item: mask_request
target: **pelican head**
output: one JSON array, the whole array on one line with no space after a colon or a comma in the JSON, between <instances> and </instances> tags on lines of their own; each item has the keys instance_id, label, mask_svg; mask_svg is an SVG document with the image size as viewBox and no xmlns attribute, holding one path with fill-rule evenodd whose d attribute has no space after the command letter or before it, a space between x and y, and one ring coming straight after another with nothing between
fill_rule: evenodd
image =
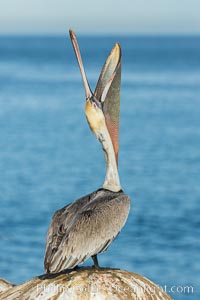
<instances>
[{"instance_id":1,"label":"pelican head","mask_svg":"<svg viewBox=\"0 0 200 300\"><path fill-rule=\"evenodd\" d=\"M85 91L86 99L85 112L88 123L92 131L101 143L105 154L107 169L106 178L103 187L113 191L117 191L121 189L119 181L117 166L118 164L118 143L119 122L120 100L121 63L121 50L118 43L115 44L103 67L98 80L94 93L91 91L85 72L77 40L74 32L70 30L70 35L81 73Z\"/></svg>"},{"instance_id":2,"label":"pelican head","mask_svg":"<svg viewBox=\"0 0 200 300\"><path fill-rule=\"evenodd\" d=\"M86 117L89 125L92 131L96 136L99 140L101 132L106 128L105 116L104 116L101 103L97 100L95 96L93 96L91 97L86 99L85 112Z\"/></svg>"}]
</instances>

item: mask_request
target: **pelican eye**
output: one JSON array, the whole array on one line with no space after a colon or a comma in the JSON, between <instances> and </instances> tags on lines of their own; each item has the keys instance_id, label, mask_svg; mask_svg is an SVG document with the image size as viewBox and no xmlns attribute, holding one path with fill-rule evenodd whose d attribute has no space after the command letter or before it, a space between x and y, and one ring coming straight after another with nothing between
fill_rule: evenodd
<instances>
[{"instance_id":1,"label":"pelican eye","mask_svg":"<svg viewBox=\"0 0 200 300\"><path fill-rule=\"evenodd\" d=\"M93 107L96 109L97 109L97 106L95 102L92 102Z\"/></svg>"},{"instance_id":2,"label":"pelican eye","mask_svg":"<svg viewBox=\"0 0 200 300\"><path fill-rule=\"evenodd\" d=\"M91 98L91 102L93 106L95 109L100 108L101 110L101 104L94 96Z\"/></svg>"}]
</instances>

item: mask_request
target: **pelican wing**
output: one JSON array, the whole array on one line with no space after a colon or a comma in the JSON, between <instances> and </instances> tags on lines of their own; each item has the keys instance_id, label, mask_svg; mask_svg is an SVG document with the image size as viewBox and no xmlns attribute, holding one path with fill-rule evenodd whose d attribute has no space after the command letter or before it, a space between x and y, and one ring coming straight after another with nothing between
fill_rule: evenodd
<instances>
[{"instance_id":1,"label":"pelican wing","mask_svg":"<svg viewBox=\"0 0 200 300\"><path fill-rule=\"evenodd\" d=\"M102 103L103 110L105 117L106 123L113 145L116 157L116 161L118 161L119 137L119 123L120 101L120 95L121 73L121 51L120 46L117 42L113 48L105 63L103 67L99 78L97 84L94 94L98 100Z\"/></svg>"},{"instance_id":2,"label":"pelican wing","mask_svg":"<svg viewBox=\"0 0 200 300\"><path fill-rule=\"evenodd\" d=\"M73 268L84 261L91 256L99 253L105 251L111 242L118 234L125 223L127 218L130 206L130 200L128 196L122 194L112 199L98 199L85 206L83 211L79 212L74 219L71 225L66 232L57 250L51 258L50 267L50 272L55 273L67 268Z\"/></svg>"},{"instance_id":3,"label":"pelican wing","mask_svg":"<svg viewBox=\"0 0 200 300\"><path fill-rule=\"evenodd\" d=\"M48 230L47 235L46 243L45 256L44 263L45 271L49 272L50 265L55 253L57 252L61 244L63 239L65 238L66 232L68 232L75 216L76 216L77 212L89 202L92 201L98 192L99 191L96 191L83 197L55 212Z\"/></svg>"}]
</instances>

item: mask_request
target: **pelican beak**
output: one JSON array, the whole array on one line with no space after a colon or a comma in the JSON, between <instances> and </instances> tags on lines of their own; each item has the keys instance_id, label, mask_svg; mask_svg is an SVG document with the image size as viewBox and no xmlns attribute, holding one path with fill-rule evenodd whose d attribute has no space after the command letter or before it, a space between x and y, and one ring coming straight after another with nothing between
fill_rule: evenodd
<instances>
[{"instance_id":1,"label":"pelican beak","mask_svg":"<svg viewBox=\"0 0 200 300\"><path fill-rule=\"evenodd\" d=\"M106 122L106 125L110 135L112 141L117 163L118 161L119 137L119 124L120 102L120 95L121 73L121 51L120 44L116 43L106 61L103 67L97 83L96 90L95 88L94 96L102 103L102 107Z\"/></svg>"},{"instance_id":2,"label":"pelican beak","mask_svg":"<svg viewBox=\"0 0 200 300\"><path fill-rule=\"evenodd\" d=\"M70 29L69 32L71 40L76 56L80 70L84 86L85 91L86 99L88 99L92 97L92 93L89 85L88 82L85 72L81 56L78 44L75 33L74 33L72 29Z\"/></svg>"},{"instance_id":3,"label":"pelican beak","mask_svg":"<svg viewBox=\"0 0 200 300\"><path fill-rule=\"evenodd\" d=\"M70 29L69 32L80 70L85 90L86 100L90 99L90 103L95 100L98 107L102 109L105 119L107 128L109 132L113 145L116 158L116 161L118 161L119 127L120 98L121 69L121 49L119 44L117 42L111 51L103 67L98 80L94 94L92 92L88 83L83 64L78 44L75 33Z\"/></svg>"}]
</instances>

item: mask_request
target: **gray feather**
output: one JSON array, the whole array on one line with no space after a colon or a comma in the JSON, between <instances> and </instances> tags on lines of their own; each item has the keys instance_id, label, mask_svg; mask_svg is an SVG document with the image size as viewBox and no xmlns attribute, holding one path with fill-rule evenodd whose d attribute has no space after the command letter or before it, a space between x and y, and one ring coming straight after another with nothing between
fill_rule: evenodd
<instances>
[{"instance_id":1,"label":"gray feather","mask_svg":"<svg viewBox=\"0 0 200 300\"><path fill-rule=\"evenodd\" d=\"M80 199L56 212L54 215L48 231L47 238L45 258L45 270L48 272L55 273L67 268L73 268L77 265L83 262L90 257L101 252L106 251L110 244L116 237L121 230L126 221L130 207L130 201L129 197L121 192L116 193L101 189Z\"/></svg>"}]
</instances>

